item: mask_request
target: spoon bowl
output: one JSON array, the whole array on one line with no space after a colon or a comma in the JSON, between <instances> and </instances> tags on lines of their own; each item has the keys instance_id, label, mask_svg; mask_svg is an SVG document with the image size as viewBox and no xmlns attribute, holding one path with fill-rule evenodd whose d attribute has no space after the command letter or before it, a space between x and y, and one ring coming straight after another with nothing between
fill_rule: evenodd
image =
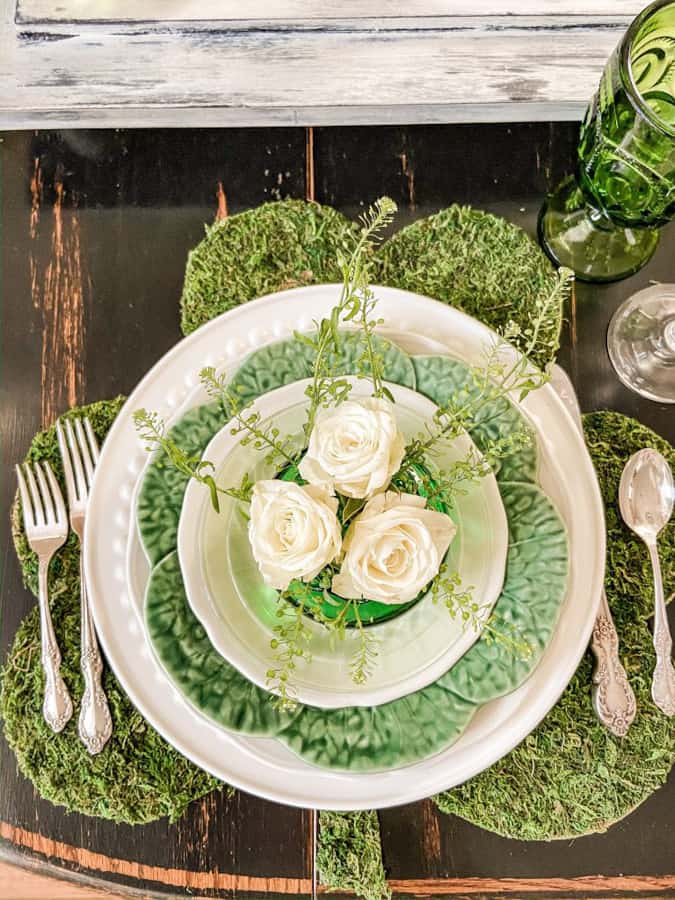
<instances>
[{"instance_id":1,"label":"spoon bowl","mask_svg":"<svg viewBox=\"0 0 675 900\"><path fill-rule=\"evenodd\" d=\"M652 697L657 707L668 716L675 716L675 670L671 661L672 642L666 611L657 542L658 535L667 523L672 513L675 494L672 472L665 458L654 449L643 449L632 456L627 463L622 474L619 490L619 505L624 521L643 541L648 549L654 575L655 609L653 642L656 654L656 662L652 683Z\"/></svg>"},{"instance_id":2,"label":"spoon bowl","mask_svg":"<svg viewBox=\"0 0 675 900\"><path fill-rule=\"evenodd\" d=\"M645 541L655 540L672 515L675 496L675 485L670 467L664 457L656 450L648 448L639 451L630 458L623 471L619 489L619 503L622 516L627 526Z\"/></svg>"}]
</instances>

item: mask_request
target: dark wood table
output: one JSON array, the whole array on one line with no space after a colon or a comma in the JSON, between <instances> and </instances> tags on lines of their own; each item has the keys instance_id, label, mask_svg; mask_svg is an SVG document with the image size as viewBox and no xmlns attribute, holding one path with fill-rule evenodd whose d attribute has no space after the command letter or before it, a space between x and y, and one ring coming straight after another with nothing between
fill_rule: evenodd
<instances>
[{"instance_id":1,"label":"dark wood table","mask_svg":"<svg viewBox=\"0 0 675 900\"><path fill-rule=\"evenodd\" d=\"M35 600L23 587L11 544L7 513L14 489L9 467L22 457L34 432L70 405L129 392L150 366L179 339L178 304L186 255L218 211L232 213L281 196L314 198L352 214L384 192L401 204L400 225L457 201L496 212L532 231L543 195L570 166L578 131L574 124L530 124L301 129L10 132L0 138L2 225L0 440L2 451L0 658L4 658L18 623ZM281 807L237 791L231 800L217 793L193 804L180 823L128 827L69 813L40 800L18 772L8 746L0 740L0 855L21 865L146 896L308 895L312 893L314 812ZM385 862L395 893L428 896L675 896L675 777L626 820L604 835L550 844L507 841L440 812L428 801L382 811L380 817ZM631 279L606 287L578 286L567 317L561 360L576 384L584 410L608 408L631 414L675 442L674 410L642 399L622 387L610 366L604 343L609 316L625 296L654 279L675 281L675 232L671 225L650 265Z\"/></svg>"}]
</instances>

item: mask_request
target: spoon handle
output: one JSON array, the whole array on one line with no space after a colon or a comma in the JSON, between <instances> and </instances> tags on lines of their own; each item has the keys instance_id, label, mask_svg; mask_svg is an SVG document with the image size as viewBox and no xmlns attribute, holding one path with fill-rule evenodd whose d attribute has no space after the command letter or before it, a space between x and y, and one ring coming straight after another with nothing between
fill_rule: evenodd
<instances>
[{"instance_id":1,"label":"spoon handle","mask_svg":"<svg viewBox=\"0 0 675 900\"><path fill-rule=\"evenodd\" d=\"M653 676L652 687L652 697L657 707L668 716L675 716L675 670L671 661L672 641L668 621L664 597L662 577L656 541L651 541L647 544L653 569L655 588L655 612L653 641L656 654L656 663Z\"/></svg>"},{"instance_id":2,"label":"spoon handle","mask_svg":"<svg viewBox=\"0 0 675 900\"><path fill-rule=\"evenodd\" d=\"M596 658L596 664L593 676L593 703L598 718L612 733L619 737L625 736L636 715L636 699L619 656L618 649L618 637L604 590L591 639L591 647Z\"/></svg>"}]
</instances>

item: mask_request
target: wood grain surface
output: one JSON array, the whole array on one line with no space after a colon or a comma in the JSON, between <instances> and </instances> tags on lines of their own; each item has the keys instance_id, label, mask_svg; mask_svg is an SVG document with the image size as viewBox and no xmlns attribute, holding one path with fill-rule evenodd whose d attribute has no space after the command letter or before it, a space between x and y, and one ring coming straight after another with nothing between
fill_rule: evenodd
<instances>
[{"instance_id":1,"label":"wood grain surface","mask_svg":"<svg viewBox=\"0 0 675 900\"><path fill-rule=\"evenodd\" d=\"M605 61L641 4L628 0L546 0L477 0L411 0L378 0L319 3L300 0L237 2L233 0L179 3L156 0L141 4L128 0L103 0L94 4L77 0L0 0L0 128L193 126L312 125L374 123L578 119L596 88Z\"/></svg>"},{"instance_id":2,"label":"wood grain surface","mask_svg":"<svg viewBox=\"0 0 675 900\"><path fill-rule=\"evenodd\" d=\"M21 869L13 865L0 863L0 900L101 900L105 897L109 900L122 900L121 895L117 894L113 895L103 891L76 886L71 881L59 881L53 878L35 874Z\"/></svg>"},{"instance_id":3,"label":"wood grain surface","mask_svg":"<svg viewBox=\"0 0 675 900\"><path fill-rule=\"evenodd\" d=\"M179 339L178 304L187 252L202 236L205 223L280 196L313 197L355 216L365 204L386 191L400 204L400 225L457 201L500 213L532 232L542 196L570 166L577 136L574 124L525 124L357 128L15 132L0 136L2 246L0 264L0 445L4 471L24 454L33 433L75 399L88 401L129 391L153 363ZM31 786L17 773L13 757L3 740L0 744L0 854L37 869L139 896L311 896L314 878L314 813L275 805L238 792L230 800L218 792L194 803L175 826L163 821L135 828L67 813L36 797ZM397 896L546 897L675 896L675 780L670 783L606 834L552 844L522 843L501 838L441 813L428 801L380 812L385 863ZM650 266L623 283L602 287L577 286L574 305L568 310L561 360L575 381L584 410L610 407L631 414L675 442L675 422L669 408L643 400L623 387L611 369L604 346L607 322L622 299L652 279L673 280L674 230L670 226ZM15 487L8 476L0 481L0 558L3 562L0 601L0 656L2 660L21 618L35 601L23 588L12 550L6 514Z\"/></svg>"},{"instance_id":4,"label":"wood grain surface","mask_svg":"<svg viewBox=\"0 0 675 900\"><path fill-rule=\"evenodd\" d=\"M278 0L272 5L266 0L248 0L245 5L236 0L145 0L141 7L135 0L97 0L96 4L88 0L16 0L16 20L23 23L83 21L172 21L209 20L234 22L257 20L266 24L279 20L290 20L299 24L333 19L350 22L366 18L378 19L455 16L574 15L635 16L643 6L635 0L517 0L407 0L314 0Z\"/></svg>"}]
</instances>

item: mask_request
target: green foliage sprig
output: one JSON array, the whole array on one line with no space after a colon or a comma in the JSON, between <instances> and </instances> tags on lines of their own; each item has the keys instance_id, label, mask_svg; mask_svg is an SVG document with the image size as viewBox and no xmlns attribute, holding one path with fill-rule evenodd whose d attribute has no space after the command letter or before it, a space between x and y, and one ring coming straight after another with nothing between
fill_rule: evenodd
<instances>
[{"instance_id":1,"label":"green foliage sprig","mask_svg":"<svg viewBox=\"0 0 675 900\"><path fill-rule=\"evenodd\" d=\"M217 485L213 475L215 469L214 464L200 456L188 454L169 437L164 422L156 412L149 412L142 408L133 413L134 424L140 436L144 441L149 452L160 449L164 452L169 463L186 476L203 484L208 488L214 509L218 512L220 507L218 495L222 494L246 503L250 502L254 482L246 472L238 486L224 487Z\"/></svg>"},{"instance_id":2,"label":"green foliage sprig","mask_svg":"<svg viewBox=\"0 0 675 900\"><path fill-rule=\"evenodd\" d=\"M378 643L373 634L365 629L359 610L359 604L357 600L351 600L359 638L359 645L353 656L350 668L351 677L353 682L358 685L364 684L372 673L376 665L378 653Z\"/></svg>"},{"instance_id":3,"label":"green foliage sprig","mask_svg":"<svg viewBox=\"0 0 675 900\"><path fill-rule=\"evenodd\" d=\"M477 603L473 598L473 587L463 587L458 572L450 572L445 564L440 568L438 577L434 580L431 589L433 603L442 603L447 609L452 619L459 618L465 626L470 628L485 638L486 643L502 646L522 659L528 659L532 654L532 649L528 642L523 639L517 628L503 621L498 622L490 606Z\"/></svg>"},{"instance_id":4,"label":"green foliage sprig","mask_svg":"<svg viewBox=\"0 0 675 900\"><path fill-rule=\"evenodd\" d=\"M392 221L397 208L393 200L384 197L375 202L361 220L362 228L356 245L349 259L340 262L343 280L340 298L328 317L315 322L315 334L312 336L295 332L295 337L314 350L314 360L311 381L305 392L310 402L304 430L307 440L312 431L319 409L344 402L352 387L347 379L333 375L331 361L340 351L340 325L351 322L359 324L366 348L357 363L360 374L372 380L374 396L390 395L383 382L384 360L375 349L372 338L379 321L371 318L376 301L369 284L367 253L372 244Z\"/></svg>"},{"instance_id":5,"label":"green foliage sprig","mask_svg":"<svg viewBox=\"0 0 675 900\"><path fill-rule=\"evenodd\" d=\"M416 439L408 445L398 477L405 477L406 472L414 467L416 477L421 483L423 494L429 503L439 501L447 506L451 505L457 496L466 493L469 484L476 482L494 472L501 460L531 445L532 437L527 428L520 428L505 436L486 441L480 454L472 447L463 458L452 462L447 468L435 468L425 472L422 467L429 466L429 460L439 448L437 440L431 448L426 448L422 439ZM444 435L444 441L449 441L448 436Z\"/></svg>"},{"instance_id":6,"label":"green foliage sprig","mask_svg":"<svg viewBox=\"0 0 675 900\"><path fill-rule=\"evenodd\" d=\"M352 599L344 603L338 615L333 618L326 617L313 601L317 590L323 588L326 599L330 600L329 590L336 567L329 564L311 585L295 579L286 591L280 594L276 615L279 620L273 628L274 636L269 644L273 653L273 664L266 672L268 686L276 695L276 702L280 708L290 711L298 704L292 682L292 675L300 659L309 662L311 658L311 631L306 627L304 617L310 608L312 618L326 628L336 640L344 640L346 635L346 622L349 612L353 611L356 629L357 643L350 665L350 674L354 684L363 684L368 680L376 664L378 644L374 634L365 628L359 610L359 600Z\"/></svg>"},{"instance_id":7,"label":"green foliage sprig","mask_svg":"<svg viewBox=\"0 0 675 900\"><path fill-rule=\"evenodd\" d=\"M472 367L471 382L437 409L426 431L408 444L402 465L402 470L418 465L469 430L485 405L508 401L509 395L515 394L521 402L529 393L544 385L549 378L548 371L534 368L529 359L543 351L540 342L551 340L543 334L543 325L550 325L553 316L562 316L562 301L571 293L574 277L572 270L562 268L557 274L552 289L537 301L532 323L524 328L511 323L507 328L503 337L492 345L487 352L484 365ZM524 426L506 437L492 440L483 448L482 459L471 450L464 459L454 462L450 469L439 473L435 493L448 501L469 482L476 481L493 471L500 460L528 446L532 440L530 432ZM525 355L518 354L515 360L509 341L516 338L525 341Z\"/></svg>"},{"instance_id":8,"label":"green foliage sprig","mask_svg":"<svg viewBox=\"0 0 675 900\"><path fill-rule=\"evenodd\" d=\"M280 430L275 426L262 424L260 412L249 411L250 404L242 405L240 399L228 386L226 373L217 374L214 367L205 367L200 372L200 380L208 395L213 399L219 401L232 412L232 421L230 432L233 436L243 435L240 441L241 446L251 446L256 450L267 451L266 461L272 464L286 465L295 463L298 455L289 439L280 439Z\"/></svg>"},{"instance_id":9,"label":"green foliage sprig","mask_svg":"<svg viewBox=\"0 0 675 900\"><path fill-rule=\"evenodd\" d=\"M309 646L312 634L306 624L305 613L309 595L308 586L300 582L294 582L293 602L290 590L280 592L276 613L277 621L272 630L274 635L269 645L273 653L274 665L269 668L266 674L268 687L276 696L276 702L280 709L291 711L296 707L297 703L291 677L299 660L311 661L311 653Z\"/></svg>"}]
</instances>

